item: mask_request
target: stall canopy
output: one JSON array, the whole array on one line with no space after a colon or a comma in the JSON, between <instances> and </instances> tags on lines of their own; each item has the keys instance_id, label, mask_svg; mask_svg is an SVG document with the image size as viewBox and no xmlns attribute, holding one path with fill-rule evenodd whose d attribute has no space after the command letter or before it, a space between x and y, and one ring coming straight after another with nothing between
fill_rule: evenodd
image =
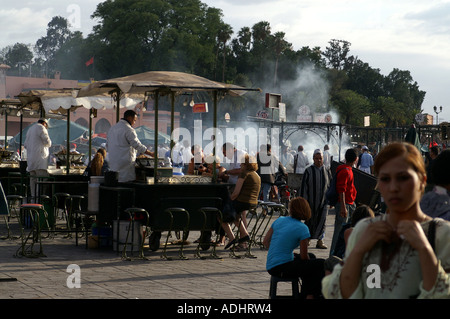
<instances>
[{"instance_id":1,"label":"stall canopy","mask_svg":"<svg viewBox=\"0 0 450 319\"><path fill-rule=\"evenodd\" d=\"M247 88L234 85L217 82L195 75L186 73L170 71L150 71L141 73L117 78L102 80L92 83L87 86L80 89L77 96L79 98L91 96L111 96L118 104L121 99L139 97L146 99L150 98L154 99L155 121L155 133L154 142L156 151L158 136L158 104L160 95L170 95L171 101L171 128L174 129L174 105L175 95L179 95L191 92L197 92L202 91L211 92L213 96L213 128L217 128L217 106L218 98L226 95L239 96L244 94L248 91L262 91L258 89ZM155 156L154 170L155 168L155 182L157 182L157 172L158 160ZM119 122L119 107L116 106L116 121ZM213 178L215 181L215 168ZM173 146L173 140L170 145Z\"/></svg>"},{"instance_id":2,"label":"stall canopy","mask_svg":"<svg viewBox=\"0 0 450 319\"><path fill-rule=\"evenodd\" d=\"M145 126L140 126L135 129L137 136L141 142L142 143L146 145L154 144L155 132L154 130L149 128ZM171 138L169 135L159 132L158 135L158 144L161 144L170 143Z\"/></svg>"},{"instance_id":3,"label":"stall canopy","mask_svg":"<svg viewBox=\"0 0 450 319\"><path fill-rule=\"evenodd\" d=\"M98 96L77 98L78 90L80 89L57 89L55 90L35 90L25 91L19 94L18 97L22 104L32 109L41 111L44 110L46 114L52 113L61 114L66 114L68 109L72 110L79 107L83 107L89 109L111 109L116 107L116 101L112 98L108 96ZM120 108L134 108L138 103L142 102L143 98L139 99L126 97L120 100Z\"/></svg>"},{"instance_id":4,"label":"stall canopy","mask_svg":"<svg viewBox=\"0 0 450 319\"><path fill-rule=\"evenodd\" d=\"M78 97L94 96L99 95L109 95L119 90L126 97L132 97L137 94L140 95L148 92L157 91L162 89L166 89L172 92L181 93L199 91L226 91L230 94L235 95L241 95L248 91L254 90L259 91L259 89L251 89L229 84L222 83L206 79L202 77L187 73L167 71L151 71L133 75L98 81L80 89L78 93Z\"/></svg>"},{"instance_id":5,"label":"stall canopy","mask_svg":"<svg viewBox=\"0 0 450 319\"><path fill-rule=\"evenodd\" d=\"M67 120L48 119L48 133L50 138L52 142L52 146L63 145L61 146L66 147L67 139ZM70 135L69 142L73 141L88 134L88 129L85 127L73 122L70 122ZM20 143L20 139L22 136L22 146L26 138L26 135L28 131L35 123L24 128L21 133L19 133L11 139L10 144L18 146Z\"/></svg>"}]
</instances>

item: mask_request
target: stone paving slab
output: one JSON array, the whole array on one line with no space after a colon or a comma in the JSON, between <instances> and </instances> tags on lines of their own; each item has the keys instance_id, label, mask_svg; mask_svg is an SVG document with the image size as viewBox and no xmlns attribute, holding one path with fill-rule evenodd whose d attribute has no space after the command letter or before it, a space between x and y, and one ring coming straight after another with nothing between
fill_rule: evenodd
<instances>
[{"instance_id":1,"label":"stone paving slab","mask_svg":"<svg viewBox=\"0 0 450 319\"><path fill-rule=\"evenodd\" d=\"M185 254L189 260L178 260L178 245L170 246L167 253L175 259L171 260L161 259L162 249L155 252L145 249L145 255L148 260L138 260L126 261L121 259L120 253L106 249L85 249L83 238L76 247L74 238L65 238L61 233L54 238L43 239L43 246L46 257L33 258L15 257L15 253L20 244L20 239L12 239L0 240L0 299L7 299L169 299L173 300L190 299L226 299L239 300L268 298L270 276L265 269L267 250L256 247L251 251L258 258L230 258L229 251L217 246L217 252L221 259L206 258L202 260L194 257L196 244L191 244L185 247ZM70 264L78 265L80 269L80 288L69 288L67 282L69 275L67 269ZM325 244L330 247L334 222L332 210L327 218ZM309 250L320 258L328 258L329 250L315 249L315 240ZM281 294L290 292L290 286L282 283L279 289ZM189 241L198 238L198 233L190 233ZM202 255L208 256L210 251L201 251ZM165 240L164 233L161 242ZM4 224L0 224L3 230Z\"/></svg>"}]
</instances>

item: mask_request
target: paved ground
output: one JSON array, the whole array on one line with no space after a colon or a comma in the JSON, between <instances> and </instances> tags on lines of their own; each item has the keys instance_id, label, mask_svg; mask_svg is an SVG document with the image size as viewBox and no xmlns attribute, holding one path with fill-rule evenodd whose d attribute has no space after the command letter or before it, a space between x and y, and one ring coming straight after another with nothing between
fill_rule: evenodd
<instances>
[{"instance_id":1,"label":"paved ground","mask_svg":"<svg viewBox=\"0 0 450 319\"><path fill-rule=\"evenodd\" d=\"M256 247L251 251L257 258L231 258L228 251L221 247L216 248L220 259L209 258L210 250L201 252L207 259L194 258L196 244L191 244L185 247L185 254L189 260L178 260L178 245L172 245L167 252L174 260L161 259L162 249L154 252L146 248L145 255L149 260L136 260L128 261L122 260L120 254L110 249L85 249L83 238L77 247L74 238L64 238L64 234L59 234L54 238L43 239L43 249L46 257L30 258L14 256L20 245L20 239L8 239L0 240L0 298L5 299L172 299L234 299L268 299L270 277L265 269L266 250ZM70 288L77 282L68 279L71 273L67 272L69 265L76 265L80 267L80 288ZM330 247L335 215L330 212L327 221L325 244ZM330 251L316 249L314 240L309 251L325 259ZM280 292L290 292L289 284L281 283ZM1 219L0 234L5 236L5 224ZM192 233L188 240L196 240L198 233ZM160 241L165 240L165 233Z\"/></svg>"}]
</instances>

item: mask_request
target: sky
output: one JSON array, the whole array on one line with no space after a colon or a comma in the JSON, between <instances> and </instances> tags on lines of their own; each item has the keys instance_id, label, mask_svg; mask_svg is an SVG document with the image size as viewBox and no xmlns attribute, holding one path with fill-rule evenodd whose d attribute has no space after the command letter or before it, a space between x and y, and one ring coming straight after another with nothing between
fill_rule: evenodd
<instances>
[{"instance_id":1,"label":"sky","mask_svg":"<svg viewBox=\"0 0 450 319\"><path fill-rule=\"evenodd\" d=\"M285 32L285 39L291 43L295 51L304 46L314 47L319 46L323 51L331 39L345 40L351 43L350 54L369 64L373 68L379 69L383 75L387 75L395 68L410 71L413 78L418 84L420 89L427 92L422 108L426 112L437 118L432 106L443 106L443 110L438 116L439 122L446 121L450 122L450 0L268 0L201 0L209 6L222 9L224 22L230 24L236 33L243 27L251 27L261 21L270 22L272 33L280 31ZM102 0L19 0L7 1L0 6L0 48L17 43L34 44L38 39L46 34L47 24L56 15L66 17L72 25L72 31L81 31L85 37L92 32L92 28L97 22L89 18Z\"/></svg>"}]
</instances>

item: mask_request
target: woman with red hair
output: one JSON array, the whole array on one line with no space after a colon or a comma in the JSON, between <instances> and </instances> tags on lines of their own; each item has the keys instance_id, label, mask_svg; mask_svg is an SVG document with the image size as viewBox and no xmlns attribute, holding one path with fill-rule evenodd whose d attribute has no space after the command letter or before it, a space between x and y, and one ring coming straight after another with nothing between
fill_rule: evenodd
<instances>
[{"instance_id":1,"label":"woman with red hair","mask_svg":"<svg viewBox=\"0 0 450 319\"><path fill-rule=\"evenodd\" d=\"M440 218L432 219L421 210L420 203L426 184L427 177L423 158L416 147L407 143L392 143L385 147L375 159L374 172L378 179L377 187L385 201L388 213L373 218L361 220L356 226L349 238L343 264L336 265L331 275L325 277L322 282L322 290L325 298L450 298L450 223Z\"/></svg>"}]
</instances>

